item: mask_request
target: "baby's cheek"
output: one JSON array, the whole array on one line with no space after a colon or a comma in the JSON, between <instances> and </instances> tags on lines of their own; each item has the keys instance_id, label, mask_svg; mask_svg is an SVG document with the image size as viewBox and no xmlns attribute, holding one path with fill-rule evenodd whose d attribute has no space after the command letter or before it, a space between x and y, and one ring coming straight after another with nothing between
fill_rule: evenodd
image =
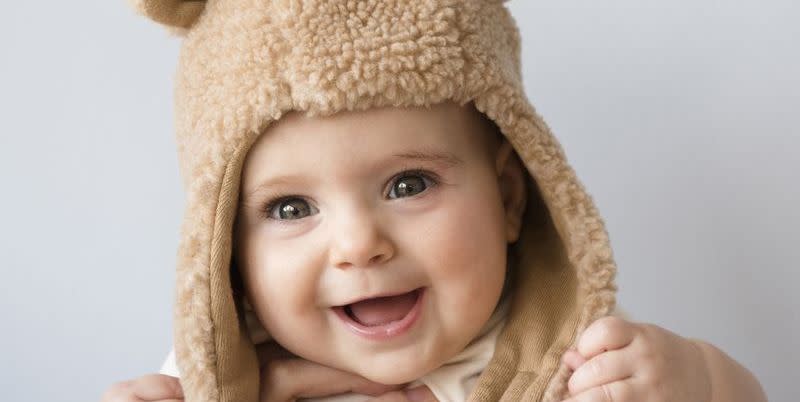
<instances>
[{"instance_id":1,"label":"baby's cheek","mask_svg":"<svg viewBox=\"0 0 800 402\"><path fill-rule=\"evenodd\" d=\"M492 298L499 294L504 278L507 246L502 229L502 222L497 221L503 217L490 207L474 202L453 205L446 216L435 227L436 238L428 245L427 250L436 256L434 279L438 279L438 285L446 288L454 302L473 301L477 302Z\"/></svg>"},{"instance_id":2,"label":"baby's cheek","mask_svg":"<svg viewBox=\"0 0 800 402\"><path fill-rule=\"evenodd\" d=\"M304 248L297 245L284 243L265 247L261 250L260 263L260 274L265 289L268 293L267 300L278 299L277 303L282 304L286 307L291 308L291 312L295 314L301 314L306 307L315 305L314 301L318 298L316 286L321 264L315 252L312 244L307 244Z\"/></svg>"},{"instance_id":3,"label":"baby's cheek","mask_svg":"<svg viewBox=\"0 0 800 402\"><path fill-rule=\"evenodd\" d=\"M445 255L454 260L462 262L459 264L454 264L453 268L458 270L455 274L463 274L467 271L477 270L486 272L491 271L499 264L503 264L506 247L502 225L502 215L494 208L484 203L472 202L462 204L460 208L454 209L451 217L442 223L443 230L449 233L449 239L442 245Z\"/></svg>"},{"instance_id":4,"label":"baby's cheek","mask_svg":"<svg viewBox=\"0 0 800 402\"><path fill-rule=\"evenodd\" d=\"M250 296L260 315L264 326L276 337L290 338L299 334L309 333L311 329L303 320L308 320L311 315L319 312L313 301L317 299L312 285L316 282L308 276L313 274L313 270L305 269L302 259L309 254L273 253L272 247L265 247L260 250L260 254L250 260L253 264L249 267L247 276L245 280Z\"/></svg>"}]
</instances>

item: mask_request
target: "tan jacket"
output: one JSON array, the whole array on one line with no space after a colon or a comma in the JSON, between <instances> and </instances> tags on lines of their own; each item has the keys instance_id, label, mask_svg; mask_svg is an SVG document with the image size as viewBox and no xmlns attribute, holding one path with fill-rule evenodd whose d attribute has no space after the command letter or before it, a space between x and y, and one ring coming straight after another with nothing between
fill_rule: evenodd
<instances>
[{"instance_id":1,"label":"tan jacket","mask_svg":"<svg viewBox=\"0 0 800 402\"><path fill-rule=\"evenodd\" d=\"M508 322L499 336L495 353L468 398L472 401L560 401L565 393L568 370L559 359L592 321L611 312L615 306L615 264L604 223L587 191L576 176L556 138L528 100L522 86L519 33L514 20L501 0L131 0L138 11L165 26L183 40L175 78L175 124L181 174L187 197L178 253L175 317L175 351L187 402L257 402L259 383L257 358L238 301L232 297L230 271L232 230L244 156L259 134L273 121L292 109L325 116L339 111L388 106L422 106L450 100L463 105L470 102L496 124L520 156L528 172L528 203L521 237L511 249L513 293ZM325 26L324 35L315 31Z\"/></svg>"}]
</instances>

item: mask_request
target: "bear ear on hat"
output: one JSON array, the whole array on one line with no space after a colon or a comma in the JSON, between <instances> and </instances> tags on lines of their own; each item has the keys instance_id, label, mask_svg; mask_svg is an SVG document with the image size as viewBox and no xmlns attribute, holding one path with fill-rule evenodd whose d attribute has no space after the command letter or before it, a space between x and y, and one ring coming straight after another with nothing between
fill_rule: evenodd
<instances>
[{"instance_id":1,"label":"bear ear on hat","mask_svg":"<svg viewBox=\"0 0 800 402\"><path fill-rule=\"evenodd\" d=\"M200 16L204 9L206 4L206 0L128 0L132 7L140 14L164 26L171 32L179 36L183 36L187 32Z\"/></svg>"}]
</instances>

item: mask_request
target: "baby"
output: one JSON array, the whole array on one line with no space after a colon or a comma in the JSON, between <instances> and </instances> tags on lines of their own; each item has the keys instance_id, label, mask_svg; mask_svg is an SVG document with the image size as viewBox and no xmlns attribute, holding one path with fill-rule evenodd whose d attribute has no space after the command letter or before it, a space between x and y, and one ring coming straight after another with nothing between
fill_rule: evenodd
<instances>
[{"instance_id":1,"label":"baby","mask_svg":"<svg viewBox=\"0 0 800 402\"><path fill-rule=\"evenodd\" d=\"M682 337L656 325L632 322L615 314L615 266L603 222L551 132L523 95L519 62L519 36L509 12L499 0L361 0L183 1L135 0L138 11L185 37L176 76L177 142L187 201L178 260L175 318L175 350L160 373L113 385L103 397L104 401L280 402L308 399L316 401L443 401L766 401L762 388L750 372L709 343Z\"/></svg>"},{"instance_id":2,"label":"baby","mask_svg":"<svg viewBox=\"0 0 800 402\"><path fill-rule=\"evenodd\" d=\"M524 169L508 141L473 108L446 103L429 108L385 108L339 114L329 118L309 118L295 112L283 117L254 143L243 164L241 198L234 231L235 263L249 306L277 344L262 343L263 374L260 401L286 401L301 397L327 401L364 400L348 395L321 397L349 392L422 400L463 401L492 353L506 313L507 246L519 238L526 198ZM656 326L608 318L587 329L575 350L563 356L575 372L568 386L576 401L602 401L606 391L621 401L668 400L726 401L765 400L752 376L712 346L684 339ZM117 391L146 400L178 399L182 396L178 382L167 376L147 376ZM267 340L258 326L250 326L256 344ZM382 384L412 384L404 392L386 393L397 388ZM483 343L482 352L462 353ZM477 367L453 364L471 360ZM175 369L167 366L163 371L176 375Z\"/></svg>"}]
</instances>

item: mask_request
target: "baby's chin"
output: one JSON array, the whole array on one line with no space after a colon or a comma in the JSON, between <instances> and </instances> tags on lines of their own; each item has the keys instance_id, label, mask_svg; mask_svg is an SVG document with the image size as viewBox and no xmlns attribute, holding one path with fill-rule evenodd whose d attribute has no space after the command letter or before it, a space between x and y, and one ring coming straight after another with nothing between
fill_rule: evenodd
<instances>
[{"instance_id":1,"label":"baby's chin","mask_svg":"<svg viewBox=\"0 0 800 402\"><path fill-rule=\"evenodd\" d=\"M345 370L355 373L371 381L383 384L390 385L405 384L419 379L444 364L444 358L436 358L431 354L399 354L395 356L386 356L376 359L371 359L361 360L361 365L354 361L348 362L348 366ZM420 360L422 356L428 356L424 360Z\"/></svg>"},{"instance_id":2,"label":"baby's chin","mask_svg":"<svg viewBox=\"0 0 800 402\"><path fill-rule=\"evenodd\" d=\"M417 363L413 363L403 362L405 363L395 365L388 367L379 367L375 368L367 367L358 367L354 369L357 374L371 381L382 384L389 385L393 385L409 383L415 381L437 368L439 366L429 367L423 367Z\"/></svg>"}]
</instances>

